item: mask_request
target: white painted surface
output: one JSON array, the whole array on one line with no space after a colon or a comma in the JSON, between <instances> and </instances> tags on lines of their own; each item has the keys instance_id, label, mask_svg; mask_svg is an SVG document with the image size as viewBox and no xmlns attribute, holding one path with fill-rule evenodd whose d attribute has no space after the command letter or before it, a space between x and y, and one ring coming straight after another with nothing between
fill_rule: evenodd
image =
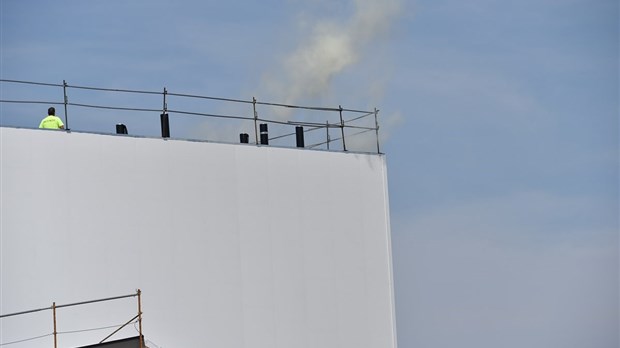
<instances>
[{"instance_id":1,"label":"white painted surface","mask_svg":"<svg viewBox=\"0 0 620 348\"><path fill-rule=\"evenodd\" d=\"M139 287L143 292L144 330L146 338L161 347L339 347L396 347L385 156L141 138L23 129L1 128L1 313L9 313L47 306L132 293ZM124 323L136 313L136 299L130 299L58 310L59 332ZM0 319L2 343L53 332L50 310L22 316ZM60 348L94 343L109 334L111 330L59 335ZM53 347L51 336L11 347ZM123 330L118 338L136 335L133 328Z\"/></svg>"}]
</instances>

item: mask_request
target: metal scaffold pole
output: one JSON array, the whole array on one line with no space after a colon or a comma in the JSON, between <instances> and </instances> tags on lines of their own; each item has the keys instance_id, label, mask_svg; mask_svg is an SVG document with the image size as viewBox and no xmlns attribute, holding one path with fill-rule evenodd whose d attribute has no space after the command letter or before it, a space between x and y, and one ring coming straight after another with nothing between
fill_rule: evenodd
<instances>
[{"instance_id":1,"label":"metal scaffold pole","mask_svg":"<svg viewBox=\"0 0 620 348\"><path fill-rule=\"evenodd\" d=\"M67 88L68 84L67 86L66 80L63 80L63 91L64 97L63 102L64 106L65 122L66 130L70 130L68 118L68 114L67 107L68 103Z\"/></svg>"},{"instance_id":2,"label":"metal scaffold pole","mask_svg":"<svg viewBox=\"0 0 620 348\"><path fill-rule=\"evenodd\" d=\"M139 336L140 348L143 348L143 343L142 324L142 319L141 300L141 290L139 289L137 290L138 302L138 314L139 332Z\"/></svg>"},{"instance_id":3,"label":"metal scaffold pole","mask_svg":"<svg viewBox=\"0 0 620 348\"><path fill-rule=\"evenodd\" d=\"M330 121L326 120L326 139L326 144L327 150L330 150L330 143L329 126L329 122Z\"/></svg>"},{"instance_id":4,"label":"metal scaffold pole","mask_svg":"<svg viewBox=\"0 0 620 348\"><path fill-rule=\"evenodd\" d=\"M341 129L342 143L343 147L343 151L347 151L346 146L345 139L344 126L344 122L342 114L343 108L339 104L340 127Z\"/></svg>"},{"instance_id":5,"label":"metal scaffold pole","mask_svg":"<svg viewBox=\"0 0 620 348\"><path fill-rule=\"evenodd\" d=\"M378 113L379 110L376 108L374 108L375 124L376 127L375 127L377 146L377 153L381 154L380 149L379 132Z\"/></svg>"},{"instance_id":6,"label":"metal scaffold pole","mask_svg":"<svg viewBox=\"0 0 620 348\"><path fill-rule=\"evenodd\" d=\"M253 113L254 119L255 137L255 142L257 146L259 142L258 137L258 116L256 108L256 102L257 102L255 97L253 97Z\"/></svg>"},{"instance_id":7,"label":"metal scaffold pole","mask_svg":"<svg viewBox=\"0 0 620 348\"><path fill-rule=\"evenodd\" d=\"M57 348L57 333L56 314L56 304L54 301L52 306L53 316L53 328L54 344L54 348Z\"/></svg>"}]
</instances>

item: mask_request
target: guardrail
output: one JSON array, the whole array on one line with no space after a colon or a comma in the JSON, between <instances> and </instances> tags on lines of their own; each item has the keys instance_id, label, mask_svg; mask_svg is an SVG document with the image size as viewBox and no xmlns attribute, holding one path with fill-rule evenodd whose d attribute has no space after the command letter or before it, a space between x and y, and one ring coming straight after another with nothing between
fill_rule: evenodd
<instances>
[{"instance_id":1,"label":"guardrail","mask_svg":"<svg viewBox=\"0 0 620 348\"><path fill-rule=\"evenodd\" d=\"M170 137L169 114L187 117L195 116L228 121L244 122L245 128L239 127L240 142L249 143L249 133L253 133L254 144L267 145L271 142L280 142L284 139L295 137L297 147L314 148L339 151L350 151L349 142L365 144L365 152L380 151L379 137L378 108L371 111L344 108L303 106L258 101L255 97L249 100L213 97L194 94L174 93L164 87L162 91L154 91L106 88L72 85L63 80L62 84L0 79L0 83L13 86L20 85L50 87L62 89L62 101L52 99L48 100L39 100L40 94L35 94L36 98L28 98L34 93L11 93L11 89L4 88L0 89L0 103L13 104L43 104L63 107L64 113L65 128L71 131L71 124L81 116L74 117L73 108L121 111L135 113L156 113L160 115L161 137ZM138 101L147 107L108 105L101 96L95 97L90 103L81 92L87 92L128 94L144 97ZM203 112L204 106L195 105L199 101L217 102L236 105L234 113ZM185 107L192 105L200 110L189 110L168 106L173 98L185 99L178 105ZM148 96L157 96L161 101L160 107L152 107L154 100L146 101ZM17 98L5 98L6 94L16 94ZM371 133L374 139L370 142L366 135ZM353 141L366 134L362 141ZM209 108L216 108L211 103ZM324 116L316 116L317 112ZM201 140L214 140L206 138Z\"/></svg>"},{"instance_id":2,"label":"guardrail","mask_svg":"<svg viewBox=\"0 0 620 348\"><path fill-rule=\"evenodd\" d=\"M106 298L79 302L75 303L57 305L55 302L49 307L28 310L12 313L0 314L0 319L28 314L43 311L50 310L52 311L53 325L53 332L40 336L32 337L16 341L8 342L0 342L0 346L10 345L34 340L49 336L53 336L54 340L54 348L58 348L58 340L57 338L59 334L67 334L88 331L102 330L104 329L117 328L115 330L100 341L99 344L103 343L126 326L132 323L138 323L139 327L140 347L143 347L142 318L141 295L141 290L137 289L135 294L131 294ZM68 307L78 306L95 303L122 299L132 297L137 297L137 302L138 310L136 315L123 324L113 326L109 327L80 330L76 331L60 332L57 331L57 309Z\"/></svg>"}]
</instances>

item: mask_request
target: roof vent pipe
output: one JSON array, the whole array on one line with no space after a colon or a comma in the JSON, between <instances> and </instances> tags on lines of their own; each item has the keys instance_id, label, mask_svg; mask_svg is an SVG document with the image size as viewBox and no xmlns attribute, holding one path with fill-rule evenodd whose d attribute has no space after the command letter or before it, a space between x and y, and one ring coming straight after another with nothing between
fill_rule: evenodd
<instances>
[{"instance_id":1,"label":"roof vent pipe","mask_svg":"<svg viewBox=\"0 0 620 348\"><path fill-rule=\"evenodd\" d=\"M120 124L116 124L116 134L128 134L128 131L126 125L119 123Z\"/></svg>"},{"instance_id":2,"label":"roof vent pipe","mask_svg":"<svg viewBox=\"0 0 620 348\"><path fill-rule=\"evenodd\" d=\"M297 126L295 127L296 133L296 146L300 148L303 148L304 146L304 131L302 126Z\"/></svg>"},{"instance_id":3,"label":"roof vent pipe","mask_svg":"<svg viewBox=\"0 0 620 348\"><path fill-rule=\"evenodd\" d=\"M264 145L268 145L269 141L268 136L268 125L265 123L259 125L260 129L260 144Z\"/></svg>"},{"instance_id":4,"label":"roof vent pipe","mask_svg":"<svg viewBox=\"0 0 620 348\"><path fill-rule=\"evenodd\" d=\"M168 138L170 137L169 118L167 113L162 113L160 116L161 123L161 127L162 137L164 138Z\"/></svg>"}]
</instances>

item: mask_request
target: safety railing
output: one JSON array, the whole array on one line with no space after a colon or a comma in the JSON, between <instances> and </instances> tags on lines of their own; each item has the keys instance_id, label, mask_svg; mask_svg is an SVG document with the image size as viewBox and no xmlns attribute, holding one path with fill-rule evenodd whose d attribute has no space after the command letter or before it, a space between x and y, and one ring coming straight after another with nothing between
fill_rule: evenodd
<instances>
[{"instance_id":1,"label":"safety railing","mask_svg":"<svg viewBox=\"0 0 620 348\"><path fill-rule=\"evenodd\" d=\"M116 334L128 325L133 323L138 325L137 329L139 334L140 348L144 347L143 341L142 324L142 317L141 290L139 289L135 291L137 293L106 298L59 305L53 302L53 306L4 314L0 314L0 320L11 317L21 316L38 312L47 311L52 311L53 328L53 332L38 336L21 339L9 342L0 342L0 347L18 344L39 339L46 337L53 336L54 348L58 348L58 336L62 334L73 334L81 332L90 331L103 330L115 328L114 330L99 342L99 344L103 343ZM78 306L96 303L123 299L132 297L137 297L137 314L132 318L123 324L103 327L61 332L58 331L57 318L57 310L63 308Z\"/></svg>"},{"instance_id":2,"label":"safety railing","mask_svg":"<svg viewBox=\"0 0 620 348\"><path fill-rule=\"evenodd\" d=\"M39 116L46 116L41 114L41 104L62 107L66 130L79 131L99 131L98 127L109 121L104 112L113 112L115 124L123 126L117 129L117 133L152 136L159 136L155 123L159 123L162 137L167 138L172 134L177 138L230 142L238 136L241 143L249 143L252 134L254 144L289 146L340 151L380 152L379 135L378 108L369 111L339 107L326 107L304 106L259 101L254 97L250 100L215 97L171 92L165 87L160 91L117 89L72 85L63 80L62 84L0 79L0 105L37 105ZM10 109L0 108L0 125L20 125L19 115L24 112L15 107ZM159 122L143 119L134 123L129 132L125 123L132 122L127 114L146 113L159 116ZM30 89L35 87L51 87L56 89L55 94L34 92ZM185 120L192 117L209 118L208 124ZM118 95L132 95L132 100ZM62 101L59 94L58 89L62 89ZM89 109L86 113L76 109ZM131 105L118 105L122 103L131 103ZM15 86L27 86L21 89ZM28 110L31 116L33 111Z\"/></svg>"}]
</instances>

